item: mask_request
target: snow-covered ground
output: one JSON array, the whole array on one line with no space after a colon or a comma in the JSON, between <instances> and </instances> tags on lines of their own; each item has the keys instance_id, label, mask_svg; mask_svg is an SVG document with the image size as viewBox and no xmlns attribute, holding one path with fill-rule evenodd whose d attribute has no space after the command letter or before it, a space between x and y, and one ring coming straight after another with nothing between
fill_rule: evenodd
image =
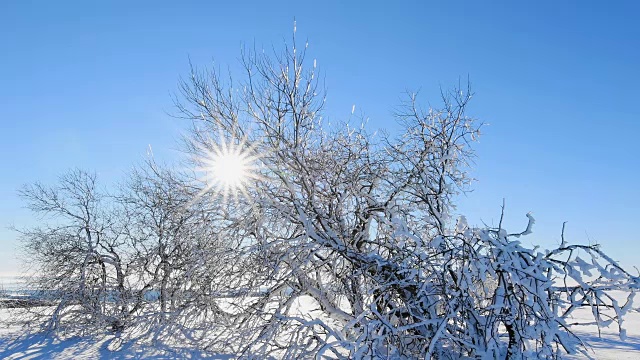
<instances>
[{"instance_id":1,"label":"snow-covered ground","mask_svg":"<svg viewBox=\"0 0 640 360\"><path fill-rule=\"evenodd\" d=\"M596 326L576 327L574 332L590 345L593 358L600 360L607 360L611 359L620 360L635 360L640 359L640 312L634 311L629 313L625 319L623 327L627 330L627 338L623 340L619 337L616 326L600 329L600 337ZM589 311L585 308L575 317L588 319ZM585 359L584 355L578 356L567 356L568 359Z\"/></svg>"},{"instance_id":2,"label":"snow-covered ground","mask_svg":"<svg viewBox=\"0 0 640 360\"><path fill-rule=\"evenodd\" d=\"M140 358L151 359L186 358L196 359L203 358L227 359L228 356L209 354L178 348L164 348L139 345L134 343L123 344L114 335L107 335L100 338L90 337L84 338L76 337L69 339L61 340L49 337L42 334L26 334L18 327L8 327L0 326L0 359L136 359ZM621 340L614 327L602 329L600 338L596 327L587 327L576 330L591 346L593 358L600 360L623 360L640 359L640 312L631 312L625 322L628 334L627 340ZM0 309L0 318L6 319L10 316L10 311L6 309ZM568 359L585 359L584 355L567 356Z\"/></svg>"},{"instance_id":3,"label":"snow-covered ground","mask_svg":"<svg viewBox=\"0 0 640 360\"><path fill-rule=\"evenodd\" d=\"M124 343L118 338L113 335L107 335L100 337L74 337L62 340L40 333L31 333L23 331L19 326L7 327L0 323L0 359L13 359L17 360L36 359L143 359L197 359L201 358L228 359L228 356L208 354L193 350L181 348L177 346L172 348L142 345L134 343ZM0 321L5 320L12 316L10 310L0 308Z\"/></svg>"},{"instance_id":4,"label":"snow-covered ground","mask_svg":"<svg viewBox=\"0 0 640 360\"><path fill-rule=\"evenodd\" d=\"M25 331L18 325L5 326L7 320L11 319L14 313L10 309L0 308L0 359L165 359L201 358L228 359L227 355L209 354L180 347L178 343L172 348L157 346L142 345L134 342L124 342L110 334L99 337L75 337L62 340L40 333L32 333ZM632 360L640 359L640 309L636 300L633 310L625 316L624 327L627 332L627 336L624 340L619 337L617 325L600 329L600 336L597 327L593 326L574 327L573 331L589 344L592 358L600 360ZM579 309L574 314L574 320L585 322L590 320L590 309ZM567 355L566 359L586 359L586 355ZM310 304L300 303L299 308L311 307ZM624 297L621 293L620 300Z\"/></svg>"}]
</instances>

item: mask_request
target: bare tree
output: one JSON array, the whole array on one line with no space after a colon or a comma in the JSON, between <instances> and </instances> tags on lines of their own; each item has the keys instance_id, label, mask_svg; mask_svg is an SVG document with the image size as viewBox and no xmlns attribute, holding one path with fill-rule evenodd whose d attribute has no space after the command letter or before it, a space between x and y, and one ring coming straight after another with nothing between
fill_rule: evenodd
<instances>
[{"instance_id":1,"label":"bare tree","mask_svg":"<svg viewBox=\"0 0 640 360\"><path fill-rule=\"evenodd\" d=\"M31 210L43 216L40 225L20 230L23 252L31 267L30 286L53 306L28 308L30 316L45 323L47 329L72 333L100 332L106 329L122 332L125 328L132 328L139 334L157 340L169 334L191 338L209 317L220 310L214 300L219 292L216 283L224 278L215 276L230 245L225 245L218 233L221 229L213 208L204 208L195 195L197 191L180 173L158 166L151 160L137 167L117 191L109 195L97 188L96 175L75 169L61 177L57 185L48 187L38 183L24 188L21 192Z\"/></svg>"},{"instance_id":2,"label":"bare tree","mask_svg":"<svg viewBox=\"0 0 640 360\"><path fill-rule=\"evenodd\" d=\"M215 223L213 209L203 209L187 179L177 172L159 166L151 159L133 171L117 196L122 218L127 219L122 233L127 240L130 261L127 265L128 280L132 291L132 310L138 319L137 326L146 329L145 333L157 340L169 334L181 333L189 339L194 329L201 327L200 323L208 318L207 313L219 311L215 301L215 270L226 248L216 233L219 228Z\"/></svg>"},{"instance_id":3,"label":"bare tree","mask_svg":"<svg viewBox=\"0 0 640 360\"><path fill-rule=\"evenodd\" d=\"M32 228L20 230L23 249L32 268L31 286L56 302L56 306L48 316L48 328L57 328L62 324L87 329L103 325L119 330L127 315L125 300L124 275L119 249L123 244L117 219L107 203L106 195L97 188L96 175L79 170L72 170L60 178L58 186L48 187L38 183L23 188L19 194L27 201L29 209L42 216L40 224Z\"/></svg>"}]
</instances>

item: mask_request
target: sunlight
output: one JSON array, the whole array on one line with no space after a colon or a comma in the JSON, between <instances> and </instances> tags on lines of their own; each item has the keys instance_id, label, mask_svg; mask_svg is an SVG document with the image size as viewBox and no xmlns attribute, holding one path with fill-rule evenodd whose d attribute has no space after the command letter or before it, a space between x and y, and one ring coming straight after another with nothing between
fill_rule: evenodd
<instances>
[{"instance_id":1,"label":"sunlight","mask_svg":"<svg viewBox=\"0 0 640 360\"><path fill-rule=\"evenodd\" d=\"M246 138L235 144L231 141L224 140L224 137L220 136L220 144L215 144L210 138L210 142L206 148L201 148L203 155L196 160L202 165L197 169L204 174L199 179L205 183L204 189L200 192L199 196L203 196L206 192L224 196L222 201L226 203L231 196L236 202L241 195L248 199L247 189L251 186L251 182L260 178L258 173L256 164L259 156L253 154L253 147L246 146Z\"/></svg>"},{"instance_id":2,"label":"sunlight","mask_svg":"<svg viewBox=\"0 0 640 360\"><path fill-rule=\"evenodd\" d=\"M247 158L240 153L218 153L212 160L210 172L212 177L213 177L224 186L230 188L240 187L247 179L247 172L250 165L247 160Z\"/></svg>"}]
</instances>

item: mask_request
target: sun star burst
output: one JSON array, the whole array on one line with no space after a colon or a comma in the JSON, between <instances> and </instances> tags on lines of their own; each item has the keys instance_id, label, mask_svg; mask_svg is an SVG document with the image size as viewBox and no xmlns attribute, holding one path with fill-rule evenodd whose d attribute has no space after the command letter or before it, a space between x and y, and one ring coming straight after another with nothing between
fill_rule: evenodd
<instances>
[{"instance_id":1,"label":"sun star burst","mask_svg":"<svg viewBox=\"0 0 640 360\"><path fill-rule=\"evenodd\" d=\"M215 143L211 139L207 145L201 147L201 154L196 161L201 165L197 169L202 175L198 178L204 183L204 187L200 193L199 196L209 193L216 195L221 195L223 199L223 203L227 203L231 198L237 203L240 196L249 199L248 189L252 186L254 182L260 178L258 171L258 161L260 157L254 153L254 146L248 146L245 137L240 141L227 140L221 134L219 143Z\"/></svg>"}]
</instances>

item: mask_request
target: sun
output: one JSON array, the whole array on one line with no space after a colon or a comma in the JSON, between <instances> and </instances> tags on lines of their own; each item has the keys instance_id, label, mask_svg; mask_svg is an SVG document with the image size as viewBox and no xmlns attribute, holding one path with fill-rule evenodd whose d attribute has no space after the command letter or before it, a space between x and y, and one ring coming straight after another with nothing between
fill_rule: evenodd
<instances>
[{"instance_id":1,"label":"sun","mask_svg":"<svg viewBox=\"0 0 640 360\"><path fill-rule=\"evenodd\" d=\"M211 177L218 181L223 186L227 188L234 188L243 186L249 177L249 170L251 165L246 156L241 153L217 153L211 160L210 168L209 169Z\"/></svg>"},{"instance_id":2,"label":"sun","mask_svg":"<svg viewBox=\"0 0 640 360\"><path fill-rule=\"evenodd\" d=\"M213 140L209 139L208 143L200 147L201 153L196 160L200 166L196 169L202 174L199 178L204 184L204 187L198 196L202 196L208 193L215 195L221 195L225 204L231 197L236 203L241 195L248 199L248 188L251 187L256 180L260 179L258 161L260 157L254 153L254 146L248 146L246 138L239 141L227 140L223 136L219 136L219 142L215 144Z\"/></svg>"}]
</instances>

